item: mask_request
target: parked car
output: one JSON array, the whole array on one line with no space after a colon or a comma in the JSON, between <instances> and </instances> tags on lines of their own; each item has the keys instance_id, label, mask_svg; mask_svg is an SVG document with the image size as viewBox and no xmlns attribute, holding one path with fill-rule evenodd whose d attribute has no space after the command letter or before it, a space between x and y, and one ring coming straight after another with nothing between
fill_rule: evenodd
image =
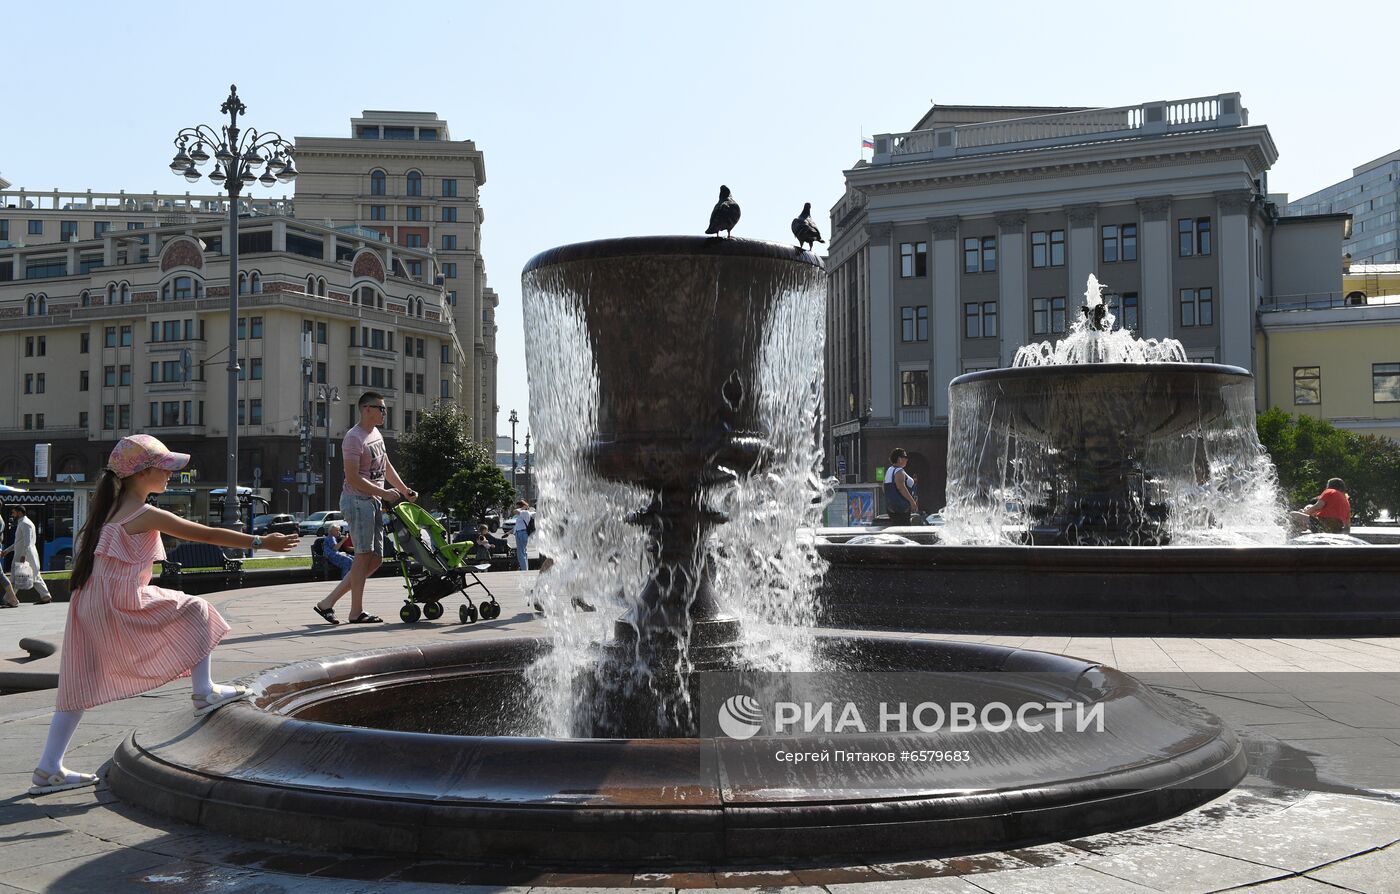
<instances>
[{"instance_id":1,"label":"parked car","mask_svg":"<svg viewBox=\"0 0 1400 894\"><path fill-rule=\"evenodd\" d=\"M263 514L255 517L252 521L252 533L259 536L272 533L287 534L297 534L300 529L296 520L291 514Z\"/></svg>"},{"instance_id":2,"label":"parked car","mask_svg":"<svg viewBox=\"0 0 1400 894\"><path fill-rule=\"evenodd\" d=\"M327 523L334 521L341 521L344 517L340 511L316 511L299 523L298 531L303 536L317 536L324 535Z\"/></svg>"}]
</instances>

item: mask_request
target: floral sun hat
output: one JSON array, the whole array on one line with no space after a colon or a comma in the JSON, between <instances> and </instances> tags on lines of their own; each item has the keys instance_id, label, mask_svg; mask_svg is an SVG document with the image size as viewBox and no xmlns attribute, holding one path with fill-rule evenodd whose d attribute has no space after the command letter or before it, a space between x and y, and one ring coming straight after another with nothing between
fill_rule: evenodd
<instances>
[{"instance_id":1,"label":"floral sun hat","mask_svg":"<svg viewBox=\"0 0 1400 894\"><path fill-rule=\"evenodd\" d=\"M171 471L183 468L190 460L189 454L170 451L161 441L151 435L140 434L122 438L110 454L107 467L122 479L150 468L155 467Z\"/></svg>"}]
</instances>

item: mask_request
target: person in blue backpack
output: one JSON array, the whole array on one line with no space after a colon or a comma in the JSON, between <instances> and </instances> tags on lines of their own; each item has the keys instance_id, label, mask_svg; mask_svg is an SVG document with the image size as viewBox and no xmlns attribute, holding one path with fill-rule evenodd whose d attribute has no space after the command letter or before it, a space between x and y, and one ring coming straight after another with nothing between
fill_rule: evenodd
<instances>
[{"instance_id":1,"label":"person in blue backpack","mask_svg":"<svg viewBox=\"0 0 1400 894\"><path fill-rule=\"evenodd\" d=\"M897 447L891 451L883 483L886 509L890 519L890 524L896 526L908 526L911 522L911 515L918 512L917 491L913 479L905 469L908 463L908 454L904 449Z\"/></svg>"}]
</instances>

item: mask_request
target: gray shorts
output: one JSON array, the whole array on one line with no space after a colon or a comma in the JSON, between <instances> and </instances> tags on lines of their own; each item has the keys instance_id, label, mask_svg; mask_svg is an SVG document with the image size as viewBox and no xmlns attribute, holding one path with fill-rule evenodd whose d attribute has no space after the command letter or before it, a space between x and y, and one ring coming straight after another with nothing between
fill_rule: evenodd
<instances>
[{"instance_id":1,"label":"gray shorts","mask_svg":"<svg viewBox=\"0 0 1400 894\"><path fill-rule=\"evenodd\" d=\"M349 528L355 549L356 555L371 553L382 556L384 552L384 529L380 522L380 510L374 498L343 492L340 501L340 509Z\"/></svg>"}]
</instances>

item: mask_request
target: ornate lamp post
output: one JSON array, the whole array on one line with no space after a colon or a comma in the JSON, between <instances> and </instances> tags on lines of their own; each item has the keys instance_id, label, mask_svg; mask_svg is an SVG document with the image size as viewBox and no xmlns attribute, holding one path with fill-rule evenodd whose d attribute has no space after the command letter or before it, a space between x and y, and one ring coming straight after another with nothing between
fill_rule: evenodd
<instances>
[{"instance_id":1,"label":"ornate lamp post","mask_svg":"<svg viewBox=\"0 0 1400 894\"><path fill-rule=\"evenodd\" d=\"M238 125L238 115L247 111L236 92L236 85L231 85L229 96L219 109L228 116L228 123L217 130L205 124L182 129L174 140L178 150L170 165L171 171L194 184L202 177L199 166L212 160L216 163L208 176L210 181L226 190L229 197L229 217L226 249L229 259L229 304L227 486L224 503L222 526L235 529L241 527L239 516L237 461L237 386L239 369L237 349L238 297L238 197L243 188L257 182L269 188L278 182L291 183L297 175L293 159L294 146L275 132L261 134L253 128L243 132ZM259 177L256 170L266 167Z\"/></svg>"},{"instance_id":2,"label":"ornate lamp post","mask_svg":"<svg viewBox=\"0 0 1400 894\"><path fill-rule=\"evenodd\" d=\"M323 483L325 503L323 508L330 507L331 457L330 451L331 429L331 403L340 401L338 386L331 386L323 384L318 386L317 401L326 403L325 432L325 450L324 454L325 470Z\"/></svg>"},{"instance_id":3,"label":"ornate lamp post","mask_svg":"<svg viewBox=\"0 0 1400 894\"><path fill-rule=\"evenodd\" d=\"M512 467L511 480L512 488L518 499L519 495L516 471L517 465L516 442L515 436L516 426L519 420L516 410L512 409L508 418L512 431L511 437L512 445Z\"/></svg>"}]
</instances>

